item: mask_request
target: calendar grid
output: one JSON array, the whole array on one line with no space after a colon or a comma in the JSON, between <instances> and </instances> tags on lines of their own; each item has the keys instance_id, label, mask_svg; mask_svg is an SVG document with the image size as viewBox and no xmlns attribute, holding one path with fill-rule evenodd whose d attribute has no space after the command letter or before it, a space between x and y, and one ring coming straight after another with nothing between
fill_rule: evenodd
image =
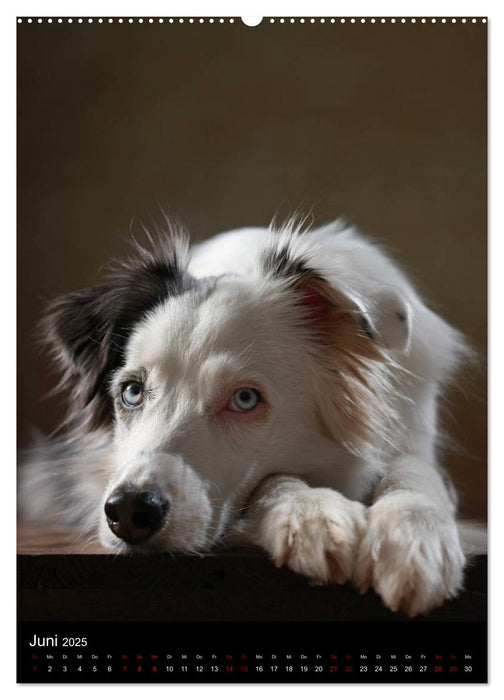
<instances>
[{"instance_id":1,"label":"calendar grid","mask_svg":"<svg viewBox=\"0 0 504 700\"><path fill-rule=\"evenodd\" d=\"M374 682L480 683L486 681L486 625L480 622L466 623L282 623L224 623L93 623L20 623L18 636L19 652L18 681L26 683L61 682L286 682L359 683Z\"/></svg>"}]
</instances>

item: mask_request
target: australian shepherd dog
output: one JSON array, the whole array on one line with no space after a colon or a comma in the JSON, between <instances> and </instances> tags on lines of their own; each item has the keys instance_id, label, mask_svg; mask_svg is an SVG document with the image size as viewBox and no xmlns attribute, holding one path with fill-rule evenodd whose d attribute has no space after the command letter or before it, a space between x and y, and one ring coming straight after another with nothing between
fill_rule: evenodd
<instances>
[{"instance_id":1,"label":"australian shepherd dog","mask_svg":"<svg viewBox=\"0 0 504 700\"><path fill-rule=\"evenodd\" d=\"M439 463L438 399L457 369L471 354L461 335L425 305L405 275L378 246L338 220L321 228L304 230L294 222L281 227L243 229L221 234L190 249L186 235L172 229L144 246L135 243L132 257L111 264L107 281L52 301L43 322L43 333L61 372L60 386L68 396L68 413L62 429L29 451L19 477L20 514L26 520L80 530L115 552L204 552L219 546L257 544L273 561L320 583L352 582L362 593L372 586L391 610L414 616L428 611L461 590L466 557L480 535L456 520L456 492Z\"/></svg>"}]
</instances>

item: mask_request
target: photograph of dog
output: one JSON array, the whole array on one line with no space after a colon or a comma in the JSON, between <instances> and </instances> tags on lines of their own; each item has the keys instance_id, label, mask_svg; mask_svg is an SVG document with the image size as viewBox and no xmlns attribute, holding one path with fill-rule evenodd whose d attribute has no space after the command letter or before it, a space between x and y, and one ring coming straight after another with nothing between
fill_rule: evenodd
<instances>
[{"instance_id":1,"label":"photograph of dog","mask_svg":"<svg viewBox=\"0 0 504 700\"><path fill-rule=\"evenodd\" d=\"M373 587L388 608L414 616L428 612L461 591L467 555L485 550L485 531L477 525L457 522L457 494L439 459L438 400L459 369L475 359L462 335L424 303L406 276L381 247L341 220L316 228L295 217L283 225L227 231L192 247L181 226L166 221L163 231L145 232L145 244L133 241L130 255L107 266L106 281L52 300L41 324L43 336L58 366L68 411L62 427L26 452L19 477L19 507L22 520L57 525L97 539L112 552L141 554L159 552L201 553L231 545L259 545L277 566L285 566L319 584L353 583L361 593Z\"/></svg>"},{"instance_id":2,"label":"photograph of dog","mask_svg":"<svg viewBox=\"0 0 504 700\"><path fill-rule=\"evenodd\" d=\"M487 478L487 25L480 23L310 20L270 18L251 28L236 18L149 18L104 17L78 23L75 18L17 24L18 321L17 325L18 533L20 620L178 620L365 621L424 622L486 620L486 557L471 557L486 550Z\"/></svg>"}]
</instances>

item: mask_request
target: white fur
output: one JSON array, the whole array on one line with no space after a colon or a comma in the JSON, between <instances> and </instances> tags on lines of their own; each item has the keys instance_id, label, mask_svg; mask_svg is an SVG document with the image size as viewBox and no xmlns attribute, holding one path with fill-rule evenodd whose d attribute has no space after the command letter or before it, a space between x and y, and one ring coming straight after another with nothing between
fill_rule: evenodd
<instances>
[{"instance_id":1,"label":"white fur","mask_svg":"<svg viewBox=\"0 0 504 700\"><path fill-rule=\"evenodd\" d=\"M410 615L422 614L458 593L462 585L464 558L455 521L455 505L437 467L437 397L467 351L461 336L424 304L405 276L377 246L366 241L356 231L338 222L303 234L292 230L244 229L220 235L193 248L188 271L194 278L217 277L214 289L207 295L196 292L169 298L140 321L127 342L124 365L116 371L111 385L116 389L142 367L150 393L141 411L126 419L117 411L114 430L102 437L99 448L101 469L99 480L84 468L97 454L92 446L86 455L65 452L79 504L56 516L66 524L86 521L106 546L120 552L133 549L201 551L228 541L260 544L278 565L284 564L315 581L341 583L351 579L363 592L372 585L392 610L403 609ZM323 349L315 350L285 282L266 276L260 259L266 247L284 245L323 275L347 313L365 315L381 357L357 364L364 381L356 380L352 369L345 380L343 397L328 390L329 383L339 380ZM125 484L139 489L154 484L170 497L170 514L162 528L142 547L126 545L108 529L102 507L113 489ZM43 458L32 458L21 481L21 505L26 517L56 519L45 484L56 464L49 445ZM270 407L264 420L241 422L222 417L217 408L220 398L236 386L261 386ZM365 411L362 427L354 429L356 400Z\"/></svg>"},{"instance_id":2,"label":"white fur","mask_svg":"<svg viewBox=\"0 0 504 700\"><path fill-rule=\"evenodd\" d=\"M366 509L361 503L347 499L335 490L324 488L311 488L298 479L283 475L268 478L257 494L250 512L248 526L253 533L255 542L268 552L278 567L285 565L317 582L325 583L332 582L341 584L352 578L361 540L366 530Z\"/></svg>"}]
</instances>

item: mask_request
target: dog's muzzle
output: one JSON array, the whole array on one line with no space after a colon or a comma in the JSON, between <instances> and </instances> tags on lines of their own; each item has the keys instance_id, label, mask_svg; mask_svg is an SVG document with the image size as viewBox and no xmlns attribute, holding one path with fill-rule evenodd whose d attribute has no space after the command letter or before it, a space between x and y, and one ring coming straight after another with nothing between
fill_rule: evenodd
<instances>
[{"instance_id":1,"label":"dog's muzzle","mask_svg":"<svg viewBox=\"0 0 504 700\"><path fill-rule=\"evenodd\" d=\"M129 544L139 544L147 540L161 528L169 509L169 501L157 491L152 490L140 492L116 488L106 501L104 508L109 528L117 537Z\"/></svg>"}]
</instances>

